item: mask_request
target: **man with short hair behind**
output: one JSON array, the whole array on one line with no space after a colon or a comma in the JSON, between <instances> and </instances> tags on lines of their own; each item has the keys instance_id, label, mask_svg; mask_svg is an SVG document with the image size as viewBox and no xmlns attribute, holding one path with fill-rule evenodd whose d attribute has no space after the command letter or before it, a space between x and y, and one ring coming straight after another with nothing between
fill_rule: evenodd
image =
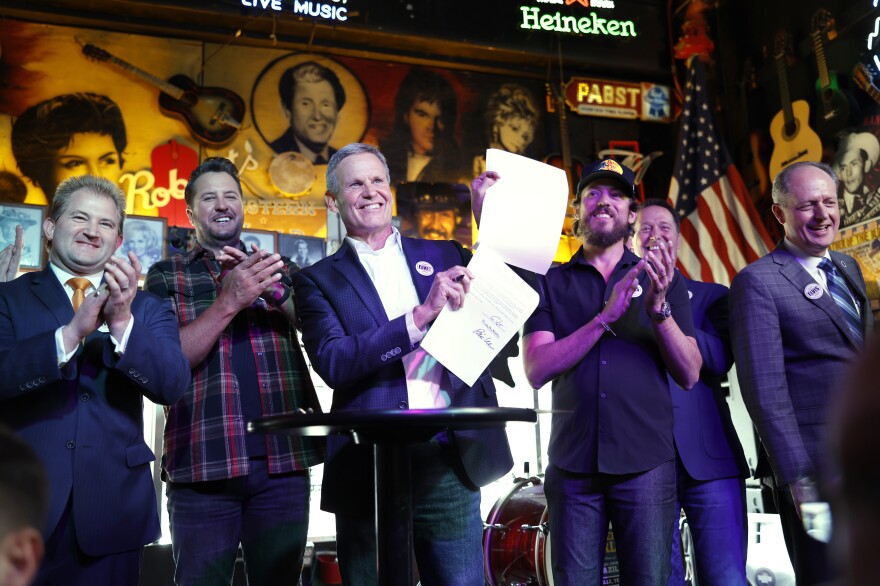
<instances>
[{"instance_id":1,"label":"man with short hair behind","mask_svg":"<svg viewBox=\"0 0 880 586\"><path fill-rule=\"evenodd\" d=\"M37 455L26 442L19 438L7 427L0 425L0 586L28 586L36 574L43 556L44 548L40 531L44 524L48 499L48 488L45 468Z\"/></svg>"},{"instance_id":2,"label":"man with short hair behind","mask_svg":"<svg viewBox=\"0 0 880 586\"><path fill-rule=\"evenodd\" d=\"M279 81L279 92L282 108L290 124L286 132L269 145L277 153L291 151L303 154L314 164L325 164L336 150L328 145L337 125L339 111L343 108L346 100L345 90L336 73L331 69L314 61L305 61L285 71Z\"/></svg>"},{"instance_id":3,"label":"man with short hair behind","mask_svg":"<svg viewBox=\"0 0 880 586\"><path fill-rule=\"evenodd\" d=\"M579 181L575 202L575 233L584 244L568 263L550 269L537 283L542 300L524 328L524 366L529 383L537 389L552 381L552 424L544 486L553 541L551 560L554 584L566 586L601 585L608 521L612 524L616 540L622 584L668 586L673 525L676 519L675 468L672 407L666 371L685 389L697 382L701 360L694 333L685 283L674 270L673 257L666 243L640 259L623 245L636 212L629 207L634 196L634 172L610 159L591 164Z\"/></svg>"},{"instance_id":4,"label":"man with short hair behind","mask_svg":"<svg viewBox=\"0 0 880 586\"><path fill-rule=\"evenodd\" d=\"M747 517L744 479L749 475L749 468L732 422L722 382L734 362L728 332L729 315L728 311L729 291L725 286L684 278L690 300L695 336L703 362L699 381L688 392L679 387L671 377L669 383L673 409L678 501L685 512L694 544L694 561L699 583L704 586L746 585ZM674 265L678 252L680 235L679 218L672 206L664 200L648 199L640 206L635 223L634 251L642 257L668 243ZM684 586L684 576L679 535L677 529L674 533L671 586Z\"/></svg>"},{"instance_id":5,"label":"man with short hair behind","mask_svg":"<svg viewBox=\"0 0 880 586\"><path fill-rule=\"evenodd\" d=\"M138 290L139 260L131 251L127 261L112 256L123 240L125 198L120 188L108 179L86 175L67 179L57 188L42 228L49 247L49 262L45 270L27 273L0 286L0 419L33 447L47 467L51 496L44 533L46 553L36 584L92 585L96 584L137 585L143 547L161 536L150 463L156 458L144 440L143 397L163 406L175 403L189 383L189 367L181 350L176 320L169 306L157 296Z\"/></svg>"},{"instance_id":6,"label":"man with short hair behind","mask_svg":"<svg viewBox=\"0 0 880 586\"><path fill-rule=\"evenodd\" d=\"M783 528L783 533L799 586L824 583L835 577L827 545L807 535L800 518L803 504L823 500L820 483L833 481L835 474L828 466L825 449L830 406L835 399L835 388L840 384L863 349L865 337L872 331L873 320L861 270L854 258L829 249L839 228L838 179L828 164L803 162L786 166L775 179L772 187L773 211L786 236L772 252L746 267L735 278L731 287L731 337L743 399L763 444L755 474L771 487Z\"/></svg>"},{"instance_id":7,"label":"man with short hair behind","mask_svg":"<svg viewBox=\"0 0 880 586\"><path fill-rule=\"evenodd\" d=\"M488 369L469 387L419 346L428 328L447 304L454 310L461 306L473 275L465 266L471 257L456 241L431 241L403 237L392 225L390 175L384 156L373 146L357 143L340 148L328 164L325 200L329 211L340 215L348 236L336 253L293 275L295 292L303 326L303 341L317 374L333 389L332 411L407 409L443 409L449 407L497 407L494 384ZM413 548L423 585L484 586L480 487L496 480L513 467L505 430L493 429L444 431L425 442L412 445ZM373 458L372 445L354 443L349 437L330 435L322 492L322 508L336 514L337 545L342 581L347 586L373 586L377 582Z\"/></svg>"},{"instance_id":8,"label":"man with short hair behind","mask_svg":"<svg viewBox=\"0 0 880 586\"><path fill-rule=\"evenodd\" d=\"M294 301L287 283L297 267L287 259L252 246L249 251L240 240L244 217L241 189L237 168L225 158L209 157L193 171L185 190L186 212L195 230L197 244L189 251L158 262L147 272L146 289L170 300L180 325L180 339L194 378L182 399L168 409L164 439L163 476L166 480L176 583L182 585L231 584L238 549L241 545L249 584L296 584L300 577L309 519L310 483L308 468L322 461L323 443L319 440L279 434L247 434L247 422L258 417L321 408L294 330Z\"/></svg>"}]
</instances>

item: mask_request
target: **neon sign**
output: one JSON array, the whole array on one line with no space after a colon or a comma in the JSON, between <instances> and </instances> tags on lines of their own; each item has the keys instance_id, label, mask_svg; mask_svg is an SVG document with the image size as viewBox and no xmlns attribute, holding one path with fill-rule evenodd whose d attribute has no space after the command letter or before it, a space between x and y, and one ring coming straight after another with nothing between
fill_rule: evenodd
<instances>
[{"instance_id":1,"label":"neon sign","mask_svg":"<svg viewBox=\"0 0 880 586\"><path fill-rule=\"evenodd\" d=\"M874 63L878 70L880 70L880 58L874 51L875 40L880 36L880 15L875 18L872 32L867 35L867 51L872 57ZM873 0L872 2L873 8L877 8L878 4L878 0Z\"/></svg>"},{"instance_id":2,"label":"neon sign","mask_svg":"<svg viewBox=\"0 0 880 586\"><path fill-rule=\"evenodd\" d=\"M582 115L627 119L637 119L658 122L668 122L670 118L670 87L646 82L633 83L591 78L573 78L566 84L565 91L566 101L572 110Z\"/></svg>"},{"instance_id":3,"label":"neon sign","mask_svg":"<svg viewBox=\"0 0 880 586\"><path fill-rule=\"evenodd\" d=\"M348 13L347 0L327 0L323 1L309 0L267 0L241 0L241 4L246 7L281 12L285 10L284 4L288 3L293 14L303 17L318 18L343 22L348 20Z\"/></svg>"},{"instance_id":4,"label":"neon sign","mask_svg":"<svg viewBox=\"0 0 880 586\"><path fill-rule=\"evenodd\" d=\"M519 28L571 34L587 34L601 36L620 36L633 37L637 36L634 22L629 20L619 20L603 17L594 10L584 13L579 16L570 15L544 10L539 6L519 6L523 18ZM574 8L615 9L615 2L611 0L535 0L536 4L571 5L580 5Z\"/></svg>"}]
</instances>

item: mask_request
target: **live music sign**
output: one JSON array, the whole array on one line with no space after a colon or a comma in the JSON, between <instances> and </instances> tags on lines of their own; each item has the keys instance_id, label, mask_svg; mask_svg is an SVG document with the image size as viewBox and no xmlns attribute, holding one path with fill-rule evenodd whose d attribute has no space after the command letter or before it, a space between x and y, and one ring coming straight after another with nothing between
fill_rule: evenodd
<instances>
[{"instance_id":1,"label":"live music sign","mask_svg":"<svg viewBox=\"0 0 880 586\"><path fill-rule=\"evenodd\" d=\"M260 10L272 10L278 12L284 11L286 5L295 16L317 18L343 22L348 20L349 9L346 5L349 0L327 0L323 1L317 0L283 0L240 0L243 6Z\"/></svg>"},{"instance_id":2,"label":"live music sign","mask_svg":"<svg viewBox=\"0 0 880 586\"><path fill-rule=\"evenodd\" d=\"M582 115L661 122L668 122L670 118L670 87L648 82L624 82L592 78L571 78L565 88L566 102L573 111Z\"/></svg>"}]
</instances>

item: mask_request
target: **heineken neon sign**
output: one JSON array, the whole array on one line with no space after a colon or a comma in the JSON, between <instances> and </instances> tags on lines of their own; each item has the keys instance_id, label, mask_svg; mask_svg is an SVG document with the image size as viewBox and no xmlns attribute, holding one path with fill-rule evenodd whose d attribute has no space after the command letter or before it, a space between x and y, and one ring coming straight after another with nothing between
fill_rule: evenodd
<instances>
[{"instance_id":1,"label":"heineken neon sign","mask_svg":"<svg viewBox=\"0 0 880 586\"><path fill-rule=\"evenodd\" d=\"M575 14L565 14L539 6L519 6L522 17L520 28L524 29L573 34L587 34L601 36L616 36L633 37L637 36L634 22L629 20L618 20L605 17L595 10L576 10L581 8L586 9L614 9L615 5L614 0L534 0L538 5L575 5Z\"/></svg>"}]
</instances>

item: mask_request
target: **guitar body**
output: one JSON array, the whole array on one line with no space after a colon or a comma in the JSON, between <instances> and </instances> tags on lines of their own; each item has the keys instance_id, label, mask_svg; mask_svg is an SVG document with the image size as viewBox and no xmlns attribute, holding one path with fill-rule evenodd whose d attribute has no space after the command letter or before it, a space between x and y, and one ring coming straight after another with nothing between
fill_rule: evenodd
<instances>
[{"instance_id":1,"label":"guitar body","mask_svg":"<svg viewBox=\"0 0 880 586\"><path fill-rule=\"evenodd\" d=\"M808 122L810 114L809 104L804 100L798 100L791 103L793 118L790 128L786 128L783 111L778 112L771 121L770 132L774 145L769 168L771 181L782 169L794 162L807 161L820 161L822 156L822 143L815 131L809 127Z\"/></svg>"},{"instance_id":2,"label":"guitar body","mask_svg":"<svg viewBox=\"0 0 880 586\"><path fill-rule=\"evenodd\" d=\"M822 87L821 83L817 81L817 107L813 125L821 138L827 140L834 140L837 134L848 126L850 115L850 103L846 96L839 88L836 73L829 72L830 84L826 87Z\"/></svg>"},{"instance_id":3,"label":"guitar body","mask_svg":"<svg viewBox=\"0 0 880 586\"><path fill-rule=\"evenodd\" d=\"M183 121L195 136L206 143L213 145L223 144L234 138L246 110L245 103L239 95L227 89L216 87L201 87L185 75L175 75L168 82L183 91L183 96L178 100L164 93L159 96L159 105L162 112Z\"/></svg>"}]
</instances>

